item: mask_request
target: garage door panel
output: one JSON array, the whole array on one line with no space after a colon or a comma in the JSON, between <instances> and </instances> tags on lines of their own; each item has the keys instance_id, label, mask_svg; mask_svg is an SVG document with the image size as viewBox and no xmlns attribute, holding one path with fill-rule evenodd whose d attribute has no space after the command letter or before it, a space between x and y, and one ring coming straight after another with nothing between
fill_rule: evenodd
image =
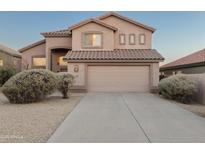
<instances>
[{"instance_id":1,"label":"garage door panel","mask_svg":"<svg viewBox=\"0 0 205 154\"><path fill-rule=\"evenodd\" d=\"M145 92L149 91L149 66L88 66L88 91L111 91L109 92L116 91L134 91Z\"/></svg>"}]
</instances>

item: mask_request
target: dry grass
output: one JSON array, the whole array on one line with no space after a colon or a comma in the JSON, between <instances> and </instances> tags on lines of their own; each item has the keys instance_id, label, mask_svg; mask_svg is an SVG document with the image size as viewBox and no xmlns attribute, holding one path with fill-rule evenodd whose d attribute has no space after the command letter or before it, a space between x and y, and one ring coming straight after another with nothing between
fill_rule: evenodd
<instances>
[{"instance_id":1,"label":"dry grass","mask_svg":"<svg viewBox=\"0 0 205 154\"><path fill-rule=\"evenodd\" d=\"M15 142L46 142L48 139L60 124L79 102L81 100L82 96L75 95L70 97L70 99L62 99L58 94L49 97L45 100L41 102L29 104L10 104L6 98L0 92L0 142L10 142L8 143Z\"/></svg>"}]
</instances>

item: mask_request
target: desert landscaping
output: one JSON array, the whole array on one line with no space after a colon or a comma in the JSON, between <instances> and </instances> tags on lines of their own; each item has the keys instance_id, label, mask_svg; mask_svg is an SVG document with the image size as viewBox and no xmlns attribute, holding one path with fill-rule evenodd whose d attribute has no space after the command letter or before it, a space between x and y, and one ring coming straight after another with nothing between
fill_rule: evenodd
<instances>
[{"instance_id":1,"label":"desert landscaping","mask_svg":"<svg viewBox=\"0 0 205 154\"><path fill-rule=\"evenodd\" d=\"M30 143L32 142L37 143L41 142L46 142L48 139L57 128L60 124L75 107L81 99L82 97L78 95L73 95L68 99L62 99L58 92L53 94L43 101L34 103L26 104L13 104L9 103L5 96L0 92L0 133L1 131L0 138L0 143L9 142L11 143L16 142L25 142Z\"/></svg>"}]
</instances>

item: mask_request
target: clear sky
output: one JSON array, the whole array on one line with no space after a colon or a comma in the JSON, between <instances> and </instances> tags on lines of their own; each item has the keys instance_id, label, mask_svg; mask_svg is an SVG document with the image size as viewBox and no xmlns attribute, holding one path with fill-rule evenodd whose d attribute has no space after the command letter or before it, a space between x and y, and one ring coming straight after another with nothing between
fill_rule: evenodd
<instances>
[{"instance_id":1,"label":"clear sky","mask_svg":"<svg viewBox=\"0 0 205 154\"><path fill-rule=\"evenodd\" d=\"M153 27L157 29L153 36L153 48L157 49L165 58L165 63L169 62L186 55L201 49L205 48L205 12L118 12L121 14L135 20ZM29 44L44 38L39 33L43 32L64 29L71 25L91 17L95 17L101 15L106 12L0 12L0 43L4 44L12 48L17 49L21 48Z\"/></svg>"}]
</instances>

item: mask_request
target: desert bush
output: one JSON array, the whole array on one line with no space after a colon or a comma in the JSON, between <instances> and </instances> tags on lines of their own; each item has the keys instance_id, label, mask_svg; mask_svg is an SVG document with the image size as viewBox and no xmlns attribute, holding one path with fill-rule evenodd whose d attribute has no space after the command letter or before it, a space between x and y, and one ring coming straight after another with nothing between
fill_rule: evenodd
<instances>
[{"instance_id":1,"label":"desert bush","mask_svg":"<svg viewBox=\"0 0 205 154\"><path fill-rule=\"evenodd\" d=\"M192 97L197 90L197 86L195 81L192 80L187 78L186 76L180 75L174 75L167 78L162 79L159 84L159 93L165 97L166 98L179 101L185 103L191 101Z\"/></svg>"},{"instance_id":2,"label":"desert bush","mask_svg":"<svg viewBox=\"0 0 205 154\"><path fill-rule=\"evenodd\" d=\"M8 80L13 76L16 74L16 70L14 68L8 67L0 67L0 87Z\"/></svg>"},{"instance_id":3,"label":"desert bush","mask_svg":"<svg viewBox=\"0 0 205 154\"><path fill-rule=\"evenodd\" d=\"M55 91L56 87L56 79L55 74L48 70L40 69L34 69L32 70L26 70L17 74L9 79L3 86L2 89L3 94L8 98L11 103L29 103L38 101L44 98L48 95Z\"/></svg>"},{"instance_id":4,"label":"desert bush","mask_svg":"<svg viewBox=\"0 0 205 154\"><path fill-rule=\"evenodd\" d=\"M64 98L68 98L68 95L70 87L73 85L74 80L74 76L70 74L66 73L58 73L56 77L57 77L57 89L62 93L63 97Z\"/></svg>"}]
</instances>

